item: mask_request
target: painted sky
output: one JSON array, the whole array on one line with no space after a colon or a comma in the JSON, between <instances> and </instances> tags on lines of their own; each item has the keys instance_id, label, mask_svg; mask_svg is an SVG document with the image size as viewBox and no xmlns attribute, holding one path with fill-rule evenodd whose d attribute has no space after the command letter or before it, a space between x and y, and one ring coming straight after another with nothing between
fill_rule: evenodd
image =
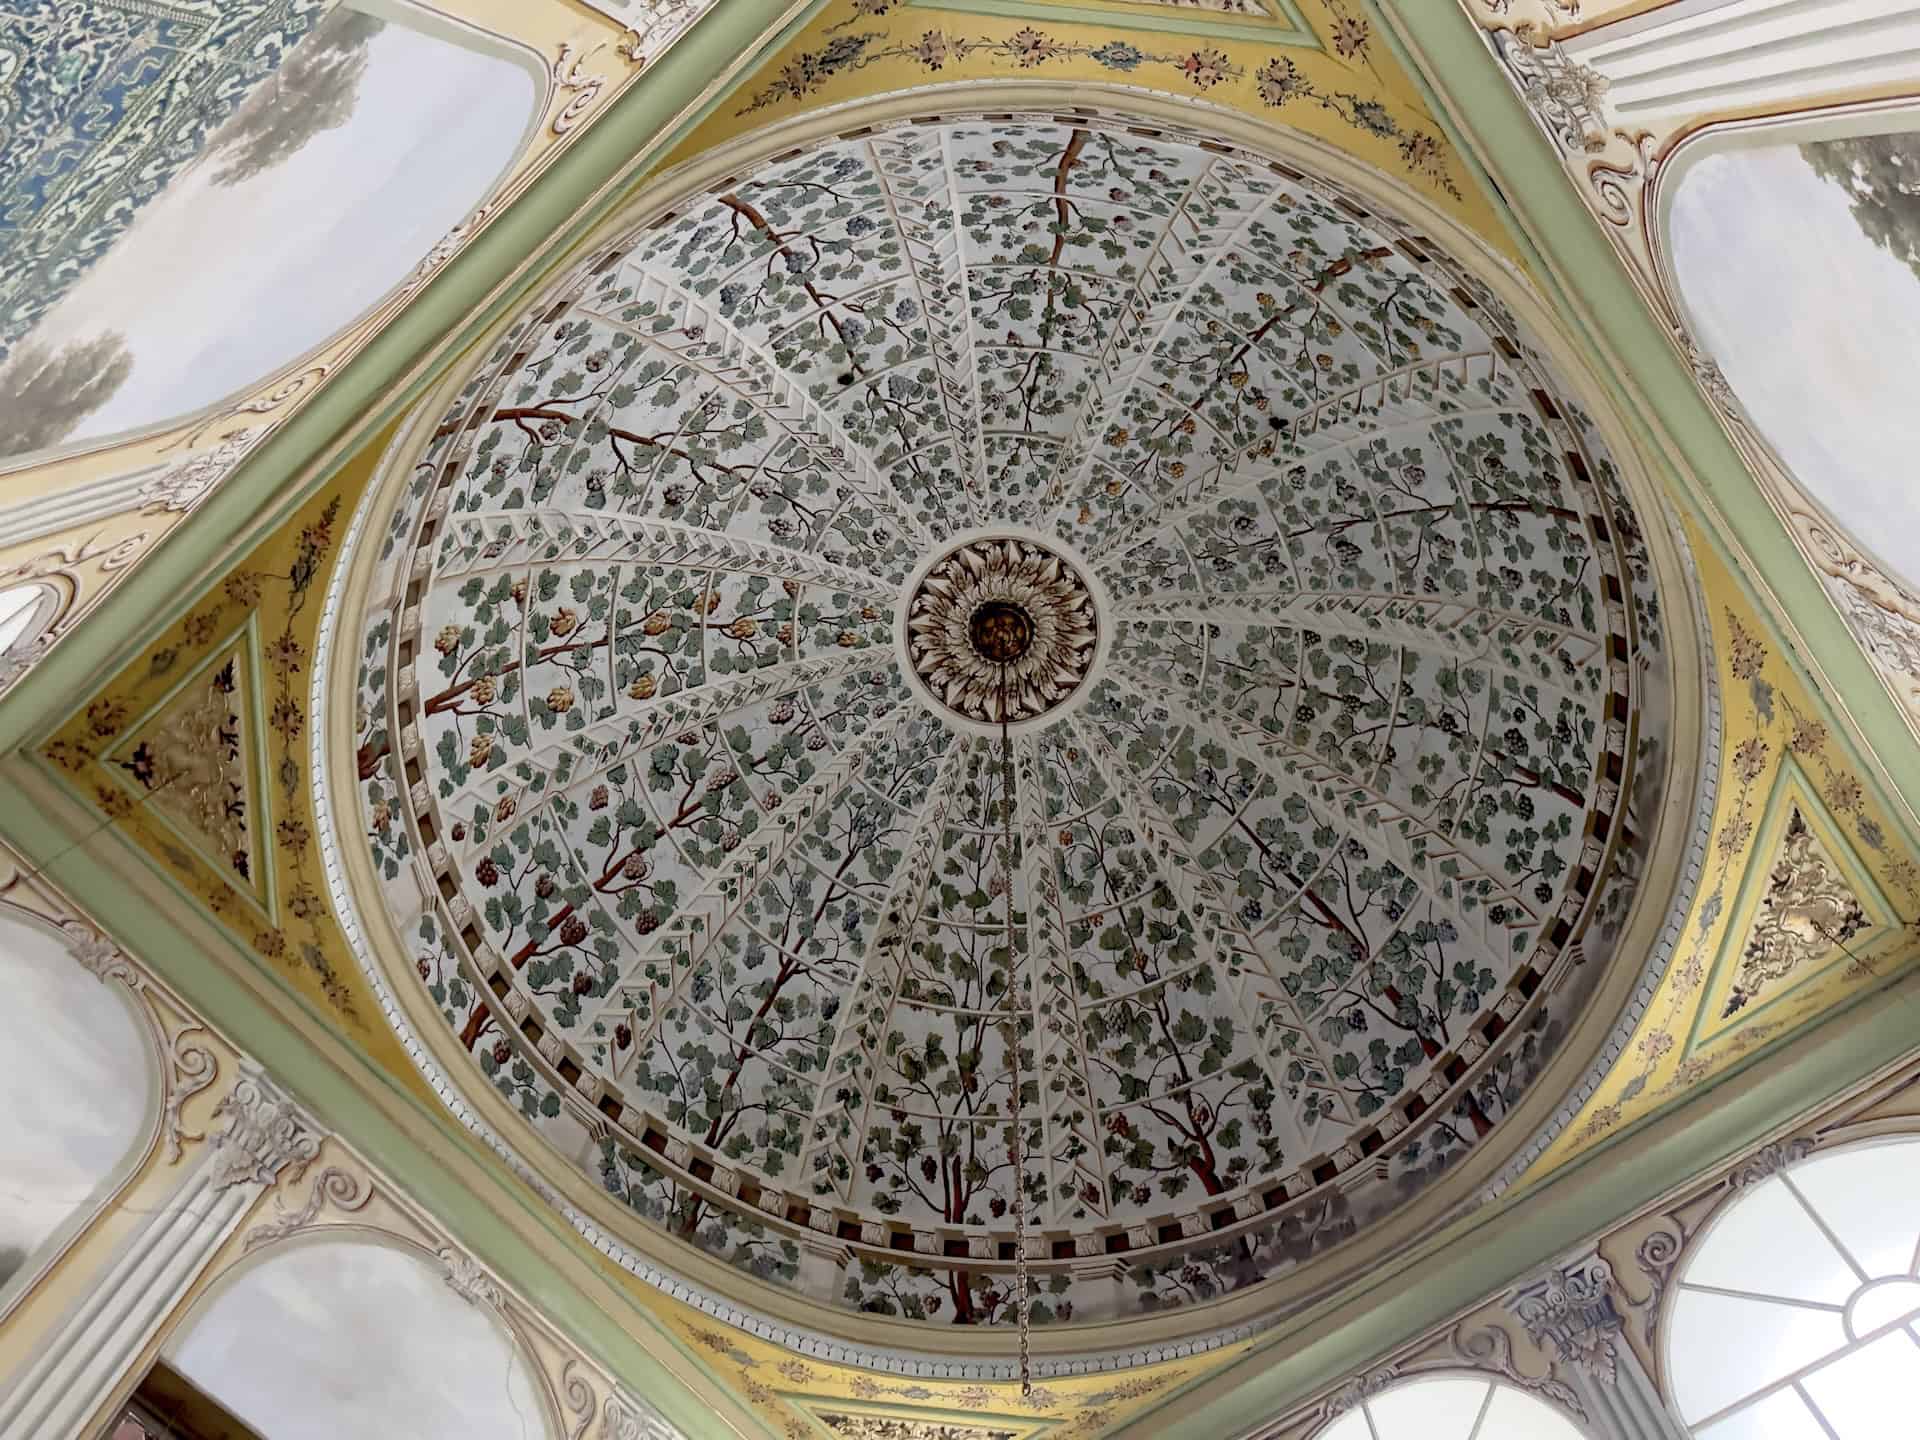
<instances>
[{"instance_id":1,"label":"painted sky","mask_svg":"<svg viewBox=\"0 0 1920 1440\"><path fill-rule=\"evenodd\" d=\"M439 1268L377 1244L327 1241L280 1250L223 1287L168 1348L171 1364L253 1429L276 1440L364 1440L523 1440L548 1434L526 1362L491 1319L449 1289Z\"/></svg>"},{"instance_id":2,"label":"painted sky","mask_svg":"<svg viewBox=\"0 0 1920 1440\"><path fill-rule=\"evenodd\" d=\"M1669 241L1681 297L1704 347L1719 363L1754 421L1798 479L1866 548L1909 582L1920 583L1920 496L1915 457L1920 455L1920 407L1912 398L1913 357L1920 352L1920 278L1862 234L1842 188L1814 174L1793 144L1711 154L1688 170L1672 202Z\"/></svg>"},{"instance_id":3,"label":"painted sky","mask_svg":"<svg viewBox=\"0 0 1920 1440\"><path fill-rule=\"evenodd\" d=\"M409 28L389 19L368 44L368 60L352 119L316 136L281 166L227 188L211 184L216 165L192 166L143 209L135 224L42 321L32 336L56 347L110 330L124 334L135 361L131 376L113 397L84 421L68 440L115 434L187 413L230 395L312 348L359 315L408 274L435 242L470 212L497 180L519 146L534 98L534 80L522 66Z\"/></svg>"},{"instance_id":4,"label":"painted sky","mask_svg":"<svg viewBox=\"0 0 1920 1440\"><path fill-rule=\"evenodd\" d=\"M31 1252L101 1185L121 1163L148 1123L151 1060L132 1013L119 996L73 961L60 942L36 928L10 919L0 919L0 983L7 998L0 1006L0 1055L4 1055L5 1097L0 1114L0 1251L17 1248Z\"/></svg>"}]
</instances>

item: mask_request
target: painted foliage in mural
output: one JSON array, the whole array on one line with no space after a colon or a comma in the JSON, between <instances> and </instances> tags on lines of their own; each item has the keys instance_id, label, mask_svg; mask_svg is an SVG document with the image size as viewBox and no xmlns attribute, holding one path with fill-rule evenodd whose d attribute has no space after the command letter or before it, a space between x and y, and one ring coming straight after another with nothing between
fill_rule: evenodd
<instances>
[{"instance_id":1,"label":"painted foliage in mural","mask_svg":"<svg viewBox=\"0 0 1920 1440\"><path fill-rule=\"evenodd\" d=\"M1902 367L1920 341L1920 134L1905 128L1862 134L1717 146L1690 164L1671 195L1666 237L1678 293L1702 344L1722 368L1742 409L1801 485L1902 583L1920 589L1920 506L1909 478L1920 435L1920 415L1907 396ZM1878 629L1909 636L1910 655L1889 657L1920 664L1920 626L1889 616Z\"/></svg>"},{"instance_id":2,"label":"painted foliage in mural","mask_svg":"<svg viewBox=\"0 0 1920 1440\"><path fill-rule=\"evenodd\" d=\"M320 343L378 299L482 198L517 151L536 92L531 75L514 59L419 27L419 13L394 5L376 13L322 0L269 0L153 7L113 0L70 5L38 0L0 14L0 89L0 353L0 462L72 441L117 434L192 412L265 377Z\"/></svg>"},{"instance_id":3,"label":"painted foliage in mural","mask_svg":"<svg viewBox=\"0 0 1920 1440\"><path fill-rule=\"evenodd\" d=\"M1638 861L1633 775L1658 752L1661 614L1640 529L1592 432L1484 289L1343 195L1229 154L1115 128L952 122L824 145L680 208L522 317L433 430L383 545L375 596L421 581L405 607L375 606L359 642L359 777L372 860L450 1045L561 1152L639 1213L759 1276L873 1313L978 1325L1010 1319L1006 1261L1016 1187L1040 1223L1080 1238L1040 1266L1039 1320L1060 1322L1196 1302L1283 1272L1389 1212L1491 1134L1554 1049L1623 919ZM978 527L1017 527L1087 585L1102 663L1016 735L1011 762L942 707L898 638L925 606L917 573ZM824 1273L799 1242L826 1226L847 1256ZM1013 1160L1010 1060L1019 1055L1024 1164ZM1541 982L1579 935L1581 947L1551 1008ZM1083 1262L1126 1253L1126 1279Z\"/></svg>"}]
</instances>

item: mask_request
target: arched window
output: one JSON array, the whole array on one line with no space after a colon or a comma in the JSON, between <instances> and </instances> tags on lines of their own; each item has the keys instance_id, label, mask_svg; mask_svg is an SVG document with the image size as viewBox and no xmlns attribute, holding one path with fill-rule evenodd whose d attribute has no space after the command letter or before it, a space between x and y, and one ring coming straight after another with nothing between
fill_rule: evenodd
<instances>
[{"instance_id":1,"label":"arched window","mask_svg":"<svg viewBox=\"0 0 1920 1440\"><path fill-rule=\"evenodd\" d=\"M538 89L531 60L401 0L343 0L329 7L256 6L251 16L174 35L157 26L107 34L91 6L60 7L30 39L14 87L51 105L53 113L11 137L0 133L0 283L0 464L63 445L126 434L193 414L236 394L316 349L374 305L491 191L525 141Z\"/></svg>"},{"instance_id":2,"label":"arched window","mask_svg":"<svg viewBox=\"0 0 1920 1440\"><path fill-rule=\"evenodd\" d=\"M1699 1440L1872 1440L1913 1432L1920 1398L1920 1140L1836 1150L1779 1173L1746 1191L1722 1211L1684 1263L1667 1328L1667 1357L1674 1400Z\"/></svg>"},{"instance_id":3,"label":"arched window","mask_svg":"<svg viewBox=\"0 0 1920 1440\"><path fill-rule=\"evenodd\" d=\"M1696 340L1721 369L1749 419L1804 490L1897 579L1920 586L1920 502L1909 480L1920 420L1903 380L1920 335L1920 113L1876 111L1712 133L1677 150L1660 184L1658 230L1675 295Z\"/></svg>"},{"instance_id":4,"label":"arched window","mask_svg":"<svg viewBox=\"0 0 1920 1440\"><path fill-rule=\"evenodd\" d=\"M376 1243L321 1239L285 1246L238 1270L213 1291L164 1350L166 1364L250 1428L275 1440L333 1440L362 1436L405 1436L412 1440L527 1440L552 1434L529 1365L498 1322L451 1290L437 1262Z\"/></svg>"},{"instance_id":5,"label":"arched window","mask_svg":"<svg viewBox=\"0 0 1920 1440\"><path fill-rule=\"evenodd\" d=\"M1320 1433L1316 1440L1584 1440L1579 1429L1557 1409L1513 1386L1476 1376L1455 1375L1418 1378L1392 1387L1368 1399Z\"/></svg>"},{"instance_id":6,"label":"arched window","mask_svg":"<svg viewBox=\"0 0 1920 1440\"><path fill-rule=\"evenodd\" d=\"M0 1049L7 1079L6 1103L0 1106L0 1286L29 1272L36 1253L78 1222L131 1165L152 1131L157 1090L153 1052L134 1012L117 987L106 986L75 962L61 938L31 921L0 912Z\"/></svg>"}]
</instances>

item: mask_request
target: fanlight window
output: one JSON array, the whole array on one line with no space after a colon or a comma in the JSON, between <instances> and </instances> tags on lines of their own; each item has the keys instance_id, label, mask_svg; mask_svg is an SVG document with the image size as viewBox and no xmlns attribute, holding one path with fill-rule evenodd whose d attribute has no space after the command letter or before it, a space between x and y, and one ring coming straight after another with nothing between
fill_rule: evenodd
<instances>
[{"instance_id":1,"label":"fanlight window","mask_svg":"<svg viewBox=\"0 0 1920 1440\"><path fill-rule=\"evenodd\" d=\"M455 1293L439 1263L378 1244L321 1239L289 1246L242 1270L217 1291L165 1350L164 1361L196 1389L258 1433L279 1440L338 1440L344 1436L405 1436L412 1440L526 1440L551 1434L527 1364L494 1316Z\"/></svg>"},{"instance_id":2,"label":"fanlight window","mask_svg":"<svg viewBox=\"0 0 1920 1440\"><path fill-rule=\"evenodd\" d=\"M528 63L421 8L391 0L356 0L328 5L257 5L222 26L105 28L94 6L54 6L53 31L29 41L18 91L53 97L54 114L11 135L0 133L0 354L0 463L77 442L128 434L196 412L261 381L328 341L388 293L492 189L524 141L538 88Z\"/></svg>"},{"instance_id":3,"label":"fanlight window","mask_svg":"<svg viewBox=\"0 0 1920 1440\"><path fill-rule=\"evenodd\" d=\"M0 916L0 1052L5 1058L8 1103L0 1106L0 1285L27 1267L34 1254L106 1189L150 1127L154 1081L151 1053L129 1005L76 962L60 939L28 922Z\"/></svg>"},{"instance_id":4,"label":"fanlight window","mask_svg":"<svg viewBox=\"0 0 1920 1440\"><path fill-rule=\"evenodd\" d=\"M1582 1440L1581 1431L1557 1409L1515 1387L1474 1377L1451 1376L1416 1379L1371 1397L1321 1433L1317 1440Z\"/></svg>"},{"instance_id":5,"label":"fanlight window","mask_svg":"<svg viewBox=\"0 0 1920 1440\"><path fill-rule=\"evenodd\" d=\"M1740 1196L1716 1221L1684 1266L1668 1329L1668 1359L1674 1398L1698 1440L1875 1440L1912 1431L1920 1397L1920 1145L1910 1141L1835 1151L1778 1174Z\"/></svg>"}]
</instances>

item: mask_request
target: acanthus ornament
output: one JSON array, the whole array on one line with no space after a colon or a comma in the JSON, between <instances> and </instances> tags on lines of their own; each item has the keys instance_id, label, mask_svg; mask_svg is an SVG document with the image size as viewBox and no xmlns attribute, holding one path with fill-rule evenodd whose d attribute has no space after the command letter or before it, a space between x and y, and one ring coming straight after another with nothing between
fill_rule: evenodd
<instances>
[{"instance_id":1,"label":"acanthus ornament","mask_svg":"<svg viewBox=\"0 0 1920 1440\"><path fill-rule=\"evenodd\" d=\"M1756 1187L1811 1155L1815 1147L1811 1139L1800 1137L1770 1144L1761 1148L1729 1174L1727 1182L1730 1191L1737 1194Z\"/></svg>"},{"instance_id":2,"label":"acanthus ornament","mask_svg":"<svg viewBox=\"0 0 1920 1440\"><path fill-rule=\"evenodd\" d=\"M502 1292L489 1273L476 1261L464 1252L452 1246L444 1246L437 1252L446 1270L445 1283L449 1289L474 1306L497 1313L503 1312L505 1301Z\"/></svg>"},{"instance_id":3,"label":"acanthus ornament","mask_svg":"<svg viewBox=\"0 0 1920 1440\"><path fill-rule=\"evenodd\" d=\"M271 1187L284 1170L290 1180L296 1179L319 1153L321 1135L291 1101L278 1093L262 1076L244 1076L215 1109L214 1118L227 1120L227 1128L218 1135L212 1160L212 1188L217 1192L248 1183Z\"/></svg>"},{"instance_id":4,"label":"acanthus ornament","mask_svg":"<svg viewBox=\"0 0 1920 1440\"><path fill-rule=\"evenodd\" d=\"M193 509L226 476L266 433L266 427L244 427L224 434L214 448L197 452L169 462L136 492L134 504L147 513L185 513Z\"/></svg>"},{"instance_id":5,"label":"acanthus ornament","mask_svg":"<svg viewBox=\"0 0 1920 1440\"><path fill-rule=\"evenodd\" d=\"M1850 628L1873 659L1908 682L1920 679L1920 599L1886 574L1822 520L1798 510L1792 515L1794 529L1826 583L1827 589Z\"/></svg>"},{"instance_id":6,"label":"acanthus ornament","mask_svg":"<svg viewBox=\"0 0 1920 1440\"><path fill-rule=\"evenodd\" d=\"M1550 1269L1543 1277L1517 1290L1510 1306L1534 1343L1548 1349L1559 1362L1597 1379L1611 1384L1617 1376L1618 1358L1614 1339L1623 1329L1623 1319L1616 1303L1612 1267L1599 1255L1589 1255L1569 1265Z\"/></svg>"}]
</instances>

